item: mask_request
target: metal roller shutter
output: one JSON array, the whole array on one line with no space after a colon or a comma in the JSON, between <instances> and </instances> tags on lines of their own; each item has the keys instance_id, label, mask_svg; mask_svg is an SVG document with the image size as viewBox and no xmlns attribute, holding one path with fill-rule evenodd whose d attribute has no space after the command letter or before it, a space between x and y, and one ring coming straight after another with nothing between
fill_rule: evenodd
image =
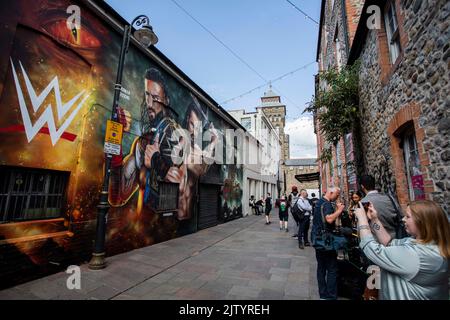
<instances>
[{"instance_id":1,"label":"metal roller shutter","mask_svg":"<svg viewBox=\"0 0 450 320\"><path fill-rule=\"evenodd\" d=\"M198 223L198 229L200 230L212 227L218 225L219 201L219 187L214 185L207 185L201 184L200 187L199 210Z\"/></svg>"}]
</instances>

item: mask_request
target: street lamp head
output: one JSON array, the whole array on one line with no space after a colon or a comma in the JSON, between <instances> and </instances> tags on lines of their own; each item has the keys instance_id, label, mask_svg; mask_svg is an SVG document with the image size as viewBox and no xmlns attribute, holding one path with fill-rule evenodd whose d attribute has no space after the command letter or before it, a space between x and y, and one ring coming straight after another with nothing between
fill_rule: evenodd
<instances>
[{"instance_id":1,"label":"street lamp head","mask_svg":"<svg viewBox=\"0 0 450 320\"><path fill-rule=\"evenodd\" d=\"M149 24L148 26L144 26L140 29L136 30L134 34L135 37L143 46L148 47L151 45L155 45L158 41L158 37L157 36L154 32L152 27Z\"/></svg>"},{"instance_id":2,"label":"street lamp head","mask_svg":"<svg viewBox=\"0 0 450 320\"><path fill-rule=\"evenodd\" d=\"M151 45L155 45L158 41L158 37L157 36L154 32L152 27L149 22L149 18L146 16L142 15L133 20L132 25L133 27L136 26L136 31L134 32L134 36L143 46L148 47Z\"/></svg>"}]
</instances>

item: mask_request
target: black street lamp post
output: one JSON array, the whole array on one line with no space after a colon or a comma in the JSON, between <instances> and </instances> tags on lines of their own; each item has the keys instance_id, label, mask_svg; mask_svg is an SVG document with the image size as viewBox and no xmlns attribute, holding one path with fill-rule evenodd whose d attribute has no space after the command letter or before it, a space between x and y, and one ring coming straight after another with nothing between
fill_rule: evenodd
<instances>
[{"instance_id":1,"label":"black street lamp post","mask_svg":"<svg viewBox=\"0 0 450 320\"><path fill-rule=\"evenodd\" d=\"M143 15L134 19L131 25L126 25L124 29L123 40L122 42L117 75L115 86L114 97L112 109L111 120L117 122L118 118L117 110L122 88L122 78L126 54L128 50L131 34L132 27L135 25L140 28L135 31L134 36L142 45L148 47L157 43L158 39L149 23L149 18ZM106 222L107 215L110 207L108 199L108 193L110 176L110 172L112 156L111 154L106 154L105 166L105 170L99 204L97 207L98 211L95 242L94 249L91 260L89 263L89 268L95 270L103 269L106 267L105 254Z\"/></svg>"}]
</instances>

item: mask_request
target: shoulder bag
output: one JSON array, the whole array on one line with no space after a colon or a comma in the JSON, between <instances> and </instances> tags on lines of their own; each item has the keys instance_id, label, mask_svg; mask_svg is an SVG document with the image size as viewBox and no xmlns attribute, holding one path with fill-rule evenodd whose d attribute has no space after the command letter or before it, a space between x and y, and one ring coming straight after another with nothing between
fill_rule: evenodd
<instances>
[{"instance_id":1,"label":"shoulder bag","mask_svg":"<svg viewBox=\"0 0 450 320\"><path fill-rule=\"evenodd\" d=\"M324 203L321 203L320 210L322 222L322 228L314 231L312 242L313 247L317 250L324 251L340 250L346 248L347 240L344 236L335 234L327 229L326 222L323 212L323 207Z\"/></svg>"}]
</instances>

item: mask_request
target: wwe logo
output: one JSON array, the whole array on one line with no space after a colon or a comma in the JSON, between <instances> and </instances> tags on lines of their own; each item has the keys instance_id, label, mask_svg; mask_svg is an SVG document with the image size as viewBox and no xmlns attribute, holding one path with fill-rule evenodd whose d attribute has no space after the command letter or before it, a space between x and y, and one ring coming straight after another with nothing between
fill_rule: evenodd
<instances>
[{"instance_id":1,"label":"wwe logo","mask_svg":"<svg viewBox=\"0 0 450 320\"><path fill-rule=\"evenodd\" d=\"M79 103L76 108L62 124L58 130L56 126L52 111L51 105L50 103L40 117L32 124L21 86L12 59L10 58L21 112L26 135L29 143L33 140L36 135L44 126L47 122L49 132L53 146L57 145L56 144L75 117L90 94L86 95ZM19 61L20 66L32 106L34 113L38 111L44 101L53 89L55 96L57 113L59 122L63 119L72 107L84 94L85 90L82 91L65 104L62 102L59 84L57 75L55 76L45 89L38 95L34 89L28 76L21 62Z\"/></svg>"}]
</instances>

